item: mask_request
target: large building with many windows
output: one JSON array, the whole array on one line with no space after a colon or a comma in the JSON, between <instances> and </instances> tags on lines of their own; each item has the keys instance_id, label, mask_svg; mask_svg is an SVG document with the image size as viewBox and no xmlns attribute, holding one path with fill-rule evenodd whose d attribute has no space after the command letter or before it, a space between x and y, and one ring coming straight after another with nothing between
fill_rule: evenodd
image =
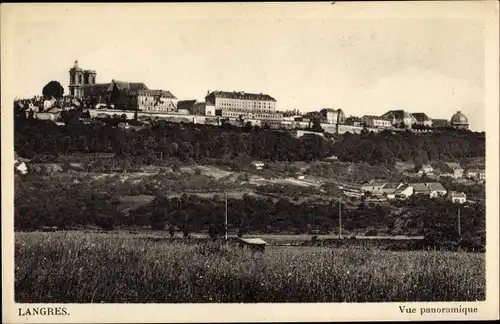
<instances>
[{"instance_id":1,"label":"large building with many windows","mask_svg":"<svg viewBox=\"0 0 500 324\"><path fill-rule=\"evenodd\" d=\"M205 100L207 109L215 110L215 115L228 118L237 118L260 119L279 120L283 119L283 114L276 112L276 99L266 94L259 94L247 93L242 91L238 92L214 91L212 93L208 92Z\"/></svg>"},{"instance_id":2,"label":"large building with many windows","mask_svg":"<svg viewBox=\"0 0 500 324\"><path fill-rule=\"evenodd\" d=\"M137 96L138 110L142 111L165 112L177 112L177 99L170 91L162 90L154 90L144 89L137 91Z\"/></svg>"}]
</instances>

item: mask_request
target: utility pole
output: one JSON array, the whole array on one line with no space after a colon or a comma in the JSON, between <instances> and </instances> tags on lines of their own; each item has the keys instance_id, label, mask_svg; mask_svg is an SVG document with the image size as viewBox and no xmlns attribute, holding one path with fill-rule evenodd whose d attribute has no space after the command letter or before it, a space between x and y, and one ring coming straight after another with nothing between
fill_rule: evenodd
<instances>
[{"instance_id":1,"label":"utility pole","mask_svg":"<svg viewBox=\"0 0 500 324\"><path fill-rule=\"evenodd\" d=\"M458 233L460 239L461 237L461 231L460 216L460 207L458 207L458 218L457 216L458 220L457 218L458 224Z\"/></svg>"},{"instance_id":2,"label":"utility pole","mask_svg":"<svg viewBox=\"0 0 500 324\"><path fill-rule=\"evenodd\" d=\"M342 200L340 197L339 204L339 221L338 219L339 223L339 239L343 238L342 237L342 226L341 209Z\"/></svg>"},{"instance_id":3,"label":"utility pole","mask_svg":"<svg viewBox=\"0 0 500 324\"><path fill-rule=\"evenodd\" d=\"M228 223L227 219L228 215L227 200L227 192L225 192L225 238L226 242L228 238L227 232L228 228Z\"/></svg>"}]
</instances>

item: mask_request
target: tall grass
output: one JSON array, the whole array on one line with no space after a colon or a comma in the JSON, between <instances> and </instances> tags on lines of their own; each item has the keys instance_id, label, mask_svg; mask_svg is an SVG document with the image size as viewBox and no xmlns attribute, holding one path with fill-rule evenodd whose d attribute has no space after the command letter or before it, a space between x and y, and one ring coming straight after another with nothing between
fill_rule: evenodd
<instances>
[{"instance_id":1,"label":"tall grass","mask_svg":"<svg viewBox=\"0 0 500 324\"><path fill-rule=\"evenodd\" d=\"M175 303L198 302L378 302L401 301L462 301L485 300L485 271L483 254L440 252L390 252L378 250L354 250L311 247L296 248L270 247L263 253L257 253L230 246L226 247L213 244L175 243L168 240L155 242L133 236L80 233L16 233L15 256L15 294L17 302L71 303Z\"/></svg>"}]
</instances>

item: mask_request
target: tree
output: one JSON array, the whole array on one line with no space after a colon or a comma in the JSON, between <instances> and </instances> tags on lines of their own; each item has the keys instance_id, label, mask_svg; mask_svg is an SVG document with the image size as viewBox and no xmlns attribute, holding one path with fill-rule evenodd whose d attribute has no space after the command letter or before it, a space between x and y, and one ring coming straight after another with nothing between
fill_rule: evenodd
<instances>
[{"instance_id":1,"label":"tree","mask_svg":"<svg viewBox=\"0 0 500 324\"><path fill-rule=\"evenodd\" d=\"M215 240L217 239L219 235L219 231L216 225L212 224L210 224L209 229L209 235L211 239Z\"/></svg>"},{"instance_id":2,"label":"tree","mask_svg":"<svg viewBox=\"0 0 500 324\"><path fill-rule=\"evenodd\" d=\"M312 124L311 129L316 132L324 132L323 128L321 126L321 122L320 118L315 118L312 120Z\"/></svg>"},{"instance_id":3,"label":"tree","mask_svg":"<svg viewBox=\"0 0 500 324\"><path fill-rule=\"evenodd\" d=\"M175 227L172 223L169 227L169 234L171 238L172 236L172 239L175 235Z\"/></svg>"},{"instance_id":4,"label":"tree","mask_svg":"<svg viewBox=\"0 0 500 324\"><path fill-rule=\"evenodd\" d=\"M159 230L163 230L165 227L165 223L166 217L165 213L161 210L160 209L156 209L153 213L151 219L151 227L154 229Z\"/></svg>"},{"instance_id":5,"label":"tree","mask_svg":"<svg viewBox=\"0 0 500 324\"><path fill-rule=\"evenodd\" d=\"M61 84L57 81L51 81L45 85L42 90L42 93L45 98L50 99L53 97L56 99L58 99L62 98L64 93L64 89Z\"/></svg>"}]
</instances>

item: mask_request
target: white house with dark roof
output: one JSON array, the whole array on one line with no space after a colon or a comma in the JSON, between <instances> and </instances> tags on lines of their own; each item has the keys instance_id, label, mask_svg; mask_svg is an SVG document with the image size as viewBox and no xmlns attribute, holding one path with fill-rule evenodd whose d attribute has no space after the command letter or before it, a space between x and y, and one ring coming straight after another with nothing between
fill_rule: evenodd
<instances>
[{"instance_id":1,"label":"white house with dark roof","mask_svg":"<svg viewBox=\"0 0 500 324\"><path fill-rule=\"evenodd\" d=\"M457 179L461 179L463 176L464 170L460 165L459 163L451 162L446 162L441 165L441 169L443 172L452 174L453 178Z\"/></svg>"},{"instance_id":2,"label":"white house with dark roof","mask_svg":"<svg viewBox=\"0 0 500 324\"><path fill-rule=\"evenodd\" d=\"M435 198L446 195L447 191L441 183L437 182L430 182L428 183L413 183L408 185L412 187L413 187L414 195L427 195L431 198Z\"/></svg>"},{"instance_id":3,"label":"white house with dark roof","mask_svg":"<svg viewBox=\"0 0 500 324\"><path fill-rule=\"evenodd\" d=\"M15 172L16 172L23 175L28 173L28 169L25 162L17 159L15 159L14 164Z\"/></svg>"},{"instance_id":4,"label":"white house with dark roof","mask_svg":"<svg viewBox=\"0 0 500 324\"><path fill-rule=\"evenodd\" d=\"M445 196L447 192L446 188L440 183L438 182L434 182L430 183L426 183L425 185L429 188L430 192L429 196L431 197L429 198L435 198Z\"/></svg>"},{"instance_id":5,"label":"white house with dark roof","mask_svg":"<svg viewBox=\"0 0 500 324\"><path fill-rule=\"evenodd\" d=\"M394 193L395 197L398 198L404 199L409 197L413 195L414 191L413 187L408 185L404 185L395 190Z\"/></svg>"},{"instance_id":6,"label":"white house with dark roof","mask_svg":"<svg viewBox=\"0 0 500 324\"><path fill-rule=\"evenodd\" d=\"M484 181L485 179L485 170L479 169L468 169L466 173L466 177L473 180L477 180Z\"/></svg>"},{"instance_id":7,"label":"white house with dark roof","mask_svg":"<svg viewBox=\"0 0 500 324\"><path fill-rule=\"evenodd\" d=\"M380 128L391 128L392 126L392 120L387 118L382 118L377 116L369 115L364 115L361 119L361 123L367 127Z\"/></svg>"},{"instance_id":8,"label":"white house with dark roof","mask_svg":"<svg viewBox=\"0 0 500 324\"><path fill-rule=\"evenodd\" d=\"M386 181L373 180L369 182L362 185L361 186L360 188L362 192L368 192L374 195L382 195L383 193L383 189L386 184Z\"/></svg>"},{"instance_id":9,"label":"white house with dark roof","mask_svg":"<svg viewBox=\"0 0 500 324\"><path fill-rule=\"evenodd\" d=\"M448 198L452 203L456 203L461 204L465 203L467 199L466 193L453 191L449 193Z\"/></svg>"}]
</instances>

